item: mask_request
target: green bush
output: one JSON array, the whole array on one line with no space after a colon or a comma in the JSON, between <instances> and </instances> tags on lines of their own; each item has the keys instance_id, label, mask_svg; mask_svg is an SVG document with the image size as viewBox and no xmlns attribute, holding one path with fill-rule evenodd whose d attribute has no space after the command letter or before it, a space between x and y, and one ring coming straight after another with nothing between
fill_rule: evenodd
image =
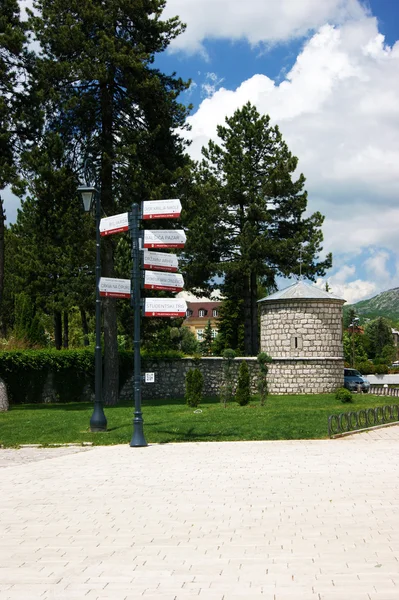
<instances>
[{"instance_id":1,"label":"green bush","mask_svg":"<svg viewBox=\"0 0 399 600\"><path fill-rule=\"evenodd\" d=\"M203 390L203 376L200 370L196 368L188 371L186 375L185 384L186 382L185 391L185 397L186 403L190 406L194 408L198 406L202 400Z\"/></svg>"},{"instance_id":2,"label":"green bush","mask_svg":"<svg viewBox=\"0 0 399 600\"><path fill-rule=\"evenodd\" d=\"M234 350L230 349L225 349L223 352L223 381L220 387L220 400L226 409L226 406L228 401L232 400L233 396L234 386L234 378L233 367L235 356Z\"/></svg>"},{"instance_id":3,"label":"green bush","mask_svg":"<svg viewBox=\"0 0 399 600\"><path fill-rule=\"evenodd\" d=\"M356 368L360 373L364 375L373 374L375 373L375 367L373 363L369 361L366 361L356 364Z\"/></svg>"},{"instance_id":4,"label":"green bush","mask_svg":"<svg viewBox=\"0 0 399 600\"><path fill-rule=\"evenodd\" d=\"M375 366L375 371L374 371L376 375L381 374L387 374L389 370L389 369L388 365L384 364L379 364Z\"/></svg>"},{"instance_id":5,"label":"green bush","mask_svg":"<svg viewBox=\"0 0 399 600\"><path fill-rule=\"evenodd\" d=\"M250 400L250 376L247 361L242 361L240 365L238 376L238 381L236 393L236 400L240 406L244 406L248 404Z\"/></svg>"},{"instance_id":6,"label":"green bush","mask_svg":"<svg viewBox=\"0 0 399 600\"><path fill-rule=\"evenodd\" d=\"M348 389L344 388L338 388L335 395L335 399L344 403L348 403L353 401L352 394Z\"/></svg>"},{"instance_id":7,"label":"green bush","mask_svg":"<svg viewBox=\"0 0 399 600\"><path fill-rule=\"evenodd\" d=\"M259 370L258 383L257 385L260 398L260 403L263 407L268 395L268 365L272 362L272 358L266 353L262 352L257 356L257 360L259 365Z\"/></svg>"}]
</instances>

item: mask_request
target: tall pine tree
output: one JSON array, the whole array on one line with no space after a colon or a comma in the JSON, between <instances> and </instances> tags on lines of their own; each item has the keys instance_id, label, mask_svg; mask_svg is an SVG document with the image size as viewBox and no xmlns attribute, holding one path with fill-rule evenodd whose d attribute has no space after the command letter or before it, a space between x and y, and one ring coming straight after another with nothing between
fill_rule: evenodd
<instances>
[{"instance_id":1,"label":"tall pine tree","mask_svg":"<svg viewBox=\"0 0 399 600\"><path fill-rule=\"evenodd\" d=\"M211 277L218 276L226 279L226 290L221 289L225 296L233 284L236 297L242 297L244 316L244 350L247 355L256 355L258 351L258 284L273 288L277 276L299 273L299 258L301 249L302 273L311 278L323 274L331 265L331 254L323 262L315 262L321 249L323 216L318 212L306 218L303 215L307 205L307 194L304 188L305 179L302 174L293 179L299 160L291 154L277 126L271 127L269 116L260 116L255 107L249 103L226 119L226 125L216 128L220 144L212 141L202 151L204 158L198 166L186 200L185 221L191 232L187 247L189 281L191 286L204 286Z\"/></svg>"},{"instance_id":2,"label":"tall pine tree","mask_svg":"<svg viewBox=\"0 0 399 600\"><path fill-rule=\"evenodd\" d=\"M67 148L66 153L76 171L84 158L90 157L96 169L101 190L102 209L107 216L126 211L133 201L167 197L175 184L179 171L185 165L184 150L185 145L176 130L184 125L187 109L177 102L177 95L189 85L174 76L166 76L153 66L155 54L165 50L169 44L184 28L177 18L161 20L166 0L145 0L138 2L131 0L35 0L34 5L37 15L30 14L30 25L41 46L42 54L37 60L32 93L43 98L44 128L53 130L60 134ZM118 395L117 319L115 299L105 299L104 306L105 357L104 362L104 397L107 404L116 404ZM113 258L116 240L108 239L104 244L102 271L104 276L113 277Z\"/></svg>"}]
</instances>

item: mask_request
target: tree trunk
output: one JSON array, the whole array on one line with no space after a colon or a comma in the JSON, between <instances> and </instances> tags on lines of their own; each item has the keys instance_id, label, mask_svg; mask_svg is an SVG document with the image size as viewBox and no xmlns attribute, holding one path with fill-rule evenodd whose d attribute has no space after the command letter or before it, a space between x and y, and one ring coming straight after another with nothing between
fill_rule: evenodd
<instances>
[{"instance_id":1,"label":"tree trunk","mask_svg":"<svg viewBox=\"0 0 399 600\"><path fill-rule=\"evenodd\" d=\"M88 327L87 316L85 310L81 308L80 310L82 326L83 336L83 343L84 347L89 345L88 332L89 334Z\"/></svg>"},{"instance_id":2,"label":"tree trunk","mask_svg":"<svg viewBox=\"0 0 399 600\"><path fill-rule=\"evenodd\" d=\"M253 356L257 356L259 352L259 338L258 315L257 290L257 277L255 272L251 272L250 280L251 310L251 335L252 349L251 353Z\"/></svg>"},{"instance_id":3,"label":"tree trunk","mask_svg":"<svg viewBox=\"0 0 399 600\"><path fill-rule=\"evenodd\" d=\"M101 119L101 204L106 213L110 215L115 212L115 204L113 198L113 161L114 157L113 134L113 101L114 71L111 67L108 76L108 81L100 84ZM104 403L109 406L117 404L119 393L119 367L117 337L117 323L116 300L111 298L105 298L103 302L104 353L104 376L103 393ZM103 264L105 277L114 277L114 265L112 240L108 239L103 242L104 254Z\"/></svg>"},{"instance_id":4,"label":"tree trunk","mask_svg":"<svg viewBox=\"0 0 399 600\"><path fill-rule=\"evenodd\" d=\"M243 285L244 312L244 352L245 356L250 356L252 352L251 327L251 304L250 287L250 283L249 276L245 274Z\"/></svg>"},{"instance_id":5,"label":"tree trunk","mask_svg":"<svg viewBox=\"0 0 399 600\"><path fill-rule=\"evenodd\" d=\"M55 310L54 315L54 335L55 347L57 350L61 350L62 344L62 317L61 312Z\"/></svg>"},{"instance_id":6,"label":"tree trunk","mask_svg":"<svg viewBox=\"0 0 399 600\"><path fill-rule=\"evenodd\" d=\"M69 316L67 311L64 311L63 316L63 346L66 350L69 346Z\"/></svg>"},{"instance_id":7,"label":"tree trunk","mask_svg":"<svg viewBox=\"0 0 399 600\"><path fill-rule=\"evenodd\" d=\"M119 397L119 363L117 337L117 321L116 300L112 298L103 298L104 337L104 373L103 396L105 405L112 406L117 404ZM104 266L105 277L113 277L113 259L112 244L111 240L105 240L104 247L105 251Z\"/></svg>"}]
</instances>

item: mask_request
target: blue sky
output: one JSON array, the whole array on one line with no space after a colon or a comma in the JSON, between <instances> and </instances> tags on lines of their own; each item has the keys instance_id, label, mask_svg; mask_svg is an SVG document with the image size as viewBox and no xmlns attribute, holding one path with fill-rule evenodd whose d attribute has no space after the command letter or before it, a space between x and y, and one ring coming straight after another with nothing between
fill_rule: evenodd
<instances>
[{"instance_id":1,"label":"blue sky","mask_svg":"<svg viewBox=\"0 0 399 600\"><path fill-rule=\"evenodd\" d=\"M326 217L323 229L325 251L333 251L334 267L318 285L324 285L327 280L333 292L353 303L399 285L399 56L399 0L167 0L165 16L179 15L188 28L155 63L166 72L176 71L183 79L192 79L192 87L182 97L182 101L194 104L190 117L190 155L199 159L201 147L216 135L216 126L246 102L251 101L261 113L269 114L273 123L278 124L290 149L299 159L299 169L306 176L310 213L319 210ZM16 200L6 196L6 207L9 220L15 219Z\"/></svg>"}]
</instances>

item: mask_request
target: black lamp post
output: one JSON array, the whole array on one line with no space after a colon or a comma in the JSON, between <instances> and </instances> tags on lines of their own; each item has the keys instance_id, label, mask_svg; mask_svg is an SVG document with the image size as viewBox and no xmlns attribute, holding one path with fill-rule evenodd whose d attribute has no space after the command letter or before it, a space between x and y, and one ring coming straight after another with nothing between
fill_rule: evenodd
<instances>
[{"instance_id":1,"label":"black lamp post","mask_svg":"<svg viewBox=\"0 0 399 600\"><path fill-rule=\"evenodd\" d=\"M96 288L96 310L95 314L96 334L95 357L95 400L93 413L90 420L90 428L91 432L103 432L107 430L107 420L103 410L102 391L102 360L101 337L101 303L99 286L101 274L100 235L100 228L101 205L100 194L94 185L87 185L78 186L78 190L81 194L85 212L89 212L95 203L96 237L96 268L95 272Z\"/></svg>"}]
</instances>

